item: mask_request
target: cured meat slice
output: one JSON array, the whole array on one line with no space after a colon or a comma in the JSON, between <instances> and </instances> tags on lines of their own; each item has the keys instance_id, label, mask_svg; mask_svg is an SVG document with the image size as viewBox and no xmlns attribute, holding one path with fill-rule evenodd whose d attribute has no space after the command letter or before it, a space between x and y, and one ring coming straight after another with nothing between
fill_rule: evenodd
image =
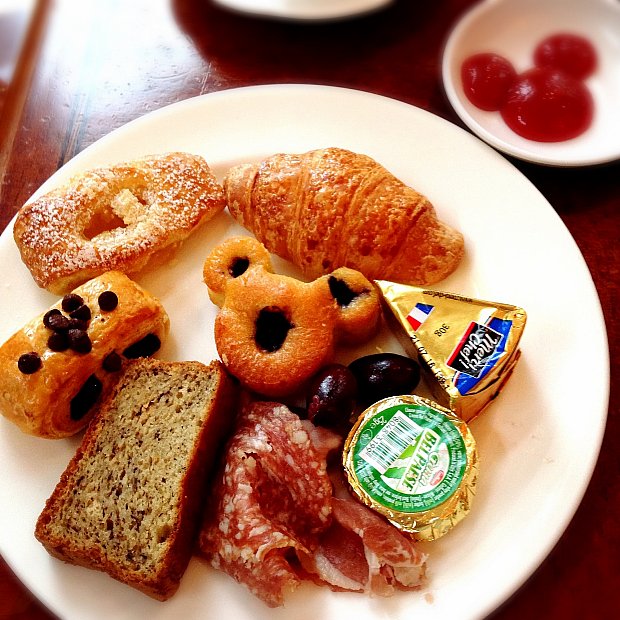
<instances>
[{"instance_id":1,"label":"cured meat slice","mask_svg":"<svg viewBox=\"0 0 620 620\"><path fill-rule=\"evenodd\" d=\"M235 432L228 444L199 538L199 551L215 568L225 571L271 607L281 606L288 592L295 589L304 578L336 589L362 592L388 597L398 589L410 589L420 586L424 575L426 556L417 550L412 541L381 517L352 498L345 489L341 472L328 476L326 462L329 453L340 446L341 438L332 432L302 421L285 406L275 403L255 402L245 406L240 414ZM333 483L339 496L334 496Z\"/></svg>"},{"instance_id":2,"label":"cured meat slice","mask_svg":"<svg viewBox=\"0 0 620 620\"><path fill-rule=\"evenodd\" d=\"M308 420L302 420L301 424L308 433L313 447L321 460L326 461L331 453L342 447L343 439L339 434L325 427L320 426L316 426Z\"/></svg>"},{"instance_id":3,"label":"cured meat slice","mask_svg":"<svg viewBox=\"0 0 620 620\"><path fill-rule=\"evenodd\" d=\"M249 588L251 592L273 607L283 604L285 594L298 586L300 579L292 563L296 553L311 554L317 542L317 536L329 526L331 519L332 486L326 471L325 457L316 450L300 419L287 408L276 403L254 402L246 406L241 412L235 432L228 445L220 475L200 534L199 549L215 568L221 569Z\"/></svg>"},{"instance_id":4,"label":"cured meat slice","mask_svg":"<svg viewBox=\"0 0 620 620\"><path fill-rule=\"evenodd\" d=\"M421 586L424 575L426 556L417 549L412 541L374 512L351 498L333 497L332 502L333 522L329 528L319 536L319 545L309 557L300 551L300 558L305 569L336 589L359 591L381 596L391 596L396 589L411 589Z\"/></svg>"}]
</instances>

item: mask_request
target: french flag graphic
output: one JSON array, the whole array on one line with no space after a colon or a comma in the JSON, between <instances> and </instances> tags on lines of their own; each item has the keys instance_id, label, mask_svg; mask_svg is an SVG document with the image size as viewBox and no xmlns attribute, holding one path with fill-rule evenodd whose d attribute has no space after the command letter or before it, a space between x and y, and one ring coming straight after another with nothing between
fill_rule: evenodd
<instances>
[{"instance_id":1,"label":"french flag graphic","mask_svg":"<svg viewBox=\"0 0 620 620\"><path fill-rule=\"evenodd\" d=\"M428 317L434 308L434 306L428 304L418 303L416 305L407 316L407 320L414 330L416 332L425 321Z\"/></svg>"}]
</instances>

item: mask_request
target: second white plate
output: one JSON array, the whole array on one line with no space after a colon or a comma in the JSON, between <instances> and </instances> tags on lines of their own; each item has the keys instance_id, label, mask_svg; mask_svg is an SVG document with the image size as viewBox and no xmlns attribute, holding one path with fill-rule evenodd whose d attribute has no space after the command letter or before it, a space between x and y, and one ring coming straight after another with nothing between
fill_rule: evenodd
<instances>
[{"instance_id":1,"label":"second white plate","mask_svg":"<svg viewBox=\"0 0 620 620\"><path fill-rule=\"evenodd\" d=\"M390 4L393 0L212 0L218 5L236 11L258 16L287 19L315 21L339 19L356 16L377 10Z\"/></svg>"}]
</instances>

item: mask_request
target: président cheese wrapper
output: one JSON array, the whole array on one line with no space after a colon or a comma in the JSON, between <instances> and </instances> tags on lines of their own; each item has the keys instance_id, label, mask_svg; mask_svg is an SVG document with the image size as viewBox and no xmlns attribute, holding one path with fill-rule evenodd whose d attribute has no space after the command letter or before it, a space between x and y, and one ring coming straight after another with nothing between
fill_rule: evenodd
<instances>
[{"instance_id":1,"label":"pr\u00e9sident cheese wrapper","mask_svg":"<svg viewBox=\"0 0 620 620\"><path fill-rule=\"evenodd\" d=\"M450 409L466 422L473 420L496 398L509 378L521 354L519 344L526 322L527 316L524 309L510 304L474 299L451 293L426 289L383 280L375 280L387 310L386 318L407 354L419 362L434 400L439 404Z\"/></svg>"},{"instance_id":2,"label":"pr\u00e9sident cheese wrapper","mask_svg":"<svg viewBox=\"0 0 620 620\"><path fill-rule=\"evenodd\" d=\"M432 541L445 535L469 513L475 494L479 465L475 440L467 424L453 412L417 395L404 395L385 398L373 404L361 413L346 439L342 455L342 462L350 491L363 503L386 518L399 530L417 540Z\"/></svg>"}]
</instances>

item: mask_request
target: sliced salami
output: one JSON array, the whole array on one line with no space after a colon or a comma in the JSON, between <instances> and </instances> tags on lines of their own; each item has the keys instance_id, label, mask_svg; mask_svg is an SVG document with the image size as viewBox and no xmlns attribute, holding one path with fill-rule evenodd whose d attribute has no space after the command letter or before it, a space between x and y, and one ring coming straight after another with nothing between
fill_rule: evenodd
<instances>
[{"instance_id":1,"label":"sliced salami","mask_svg":"<svg viewBox=\"0 0 620 620\"><path fill-rule=\"evenodd\" d=\"M370 590L377 594L388 595L392 593L392 588L414 588L420 586L424 575L426 559L426 555L419 551L410 538L405 535L377 514L353 499L332 498L332 507L335 521L358 534L363 542L369 567L369 576Z\"/></svg>"},{"instance_id":2,"label":"sliced salami","mask_svg":"<svg viewBox=\"0 0 620 620\"><path fill-rule=\"evenodd\" d=\"M298 553L311 554L317 543L317 537L331 522L332 487L327 475L324 455L317 452L299 418L284 406L274 403L257 402L247 405L241 413L236 430L228 445L220 477L215 486L213 500L207 512L199 541L200 552L217 568L226 572L249 588L251 592L273 607L283 604L285 594L298 586L300 579L290 559Z\"/></svg>"},{"instance_id":3,"label":"sliced salami","mask_svg":"<svg viewBox=\"0 0 620 620\"><path fill-rule=\"evenodd\" d=\"M199 539L199 551L216 568L228 573L271 607L282 606L287 593L293 590L305 579L339 590L355 591L388 597L398 589L411 589L421 585L424 574L426 557L414 546L413 542L381 517L352 498L343 485L341 471L332 474L338 497L334 496L334 488L326 470L326 462L330 452L339 447L342 440L335 434L302 421L286 407L277 403L255 402L245 406L240 414L235 432L228 444Z\"/></svg>"}]
</instances>

